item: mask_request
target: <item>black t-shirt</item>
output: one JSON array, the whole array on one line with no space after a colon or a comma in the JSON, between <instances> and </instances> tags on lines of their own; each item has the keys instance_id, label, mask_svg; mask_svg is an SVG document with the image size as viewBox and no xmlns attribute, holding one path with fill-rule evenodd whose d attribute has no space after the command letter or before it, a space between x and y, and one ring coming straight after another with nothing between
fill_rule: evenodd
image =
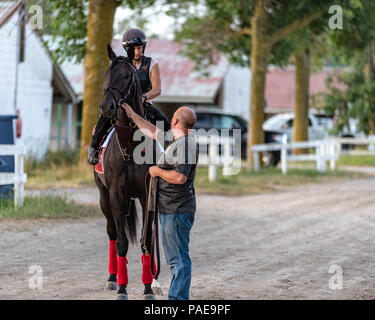
<instances>
[{"instance_id":1,"label":"black t-shirt","mask_svg":"<svg viewBox=\"0 0 375 320\"><path fill-rule=\"evenodd\" d=\"M188 213L196 211L196 204L194 182L198 157L198 151L196 142L194 136L190 134L179 137L179 138L170 143L160 158L157 165L161 168L167 170L174 170L186 176L187 178L186 182L180 185L170 183L159 177L158 190L158 211L162 213L168 213L172 214L177 213Z\"/></svg>"}]
</instances>

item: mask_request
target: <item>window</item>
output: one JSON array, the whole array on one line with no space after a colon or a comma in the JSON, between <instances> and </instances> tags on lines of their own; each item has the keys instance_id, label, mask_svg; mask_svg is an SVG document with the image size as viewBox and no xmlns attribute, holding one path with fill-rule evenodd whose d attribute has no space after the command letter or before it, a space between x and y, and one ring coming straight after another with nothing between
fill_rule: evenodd
<instances>
[{"instance_id":1,"label":"window","mask_svg":"<svg viewBox=\"0 0 375 320\"><path fill-rule=\"evenodd\" d=\"M196 119L195 128L198 129L203 128L207 128L207 129L212 127L210 117L210 115L206 113L197 113L196 115Z\"/></svg>"},{"instance_id":2,"label":"window","mask_svg":"<svg viewBox=\"0 0 375 320\"><path fill-rule=\"evenodd\" d=\"M293 127L293 119L291 119L287 121L282 125L282 129L288 129Z\"/></svg>"},{"instance_id":3,"label":"window","mask_svg":"<svg viewBox=\"0 0 375 320\"><path fill-rule=\"evenodd\" d=\"M237 128L239 129L241 128L241 124L234 118L230 116L217 114L213 114L212 117L213 127L219 129L233 129Z\"/></svg>"}]
</instances>

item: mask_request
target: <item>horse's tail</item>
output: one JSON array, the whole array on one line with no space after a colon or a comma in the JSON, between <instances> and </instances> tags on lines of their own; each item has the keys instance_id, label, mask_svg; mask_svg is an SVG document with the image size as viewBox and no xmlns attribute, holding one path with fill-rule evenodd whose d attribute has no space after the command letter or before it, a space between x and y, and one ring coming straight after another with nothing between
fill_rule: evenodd
<instances>
[{"instance_id":1,"label":"horse's tail","mask_svg":"<svg viewBox=\"0 0 375 320\"><path fill-rule=\"evenodd\" d=\"M128 211L125 215L125 228L127 232L128 237L132 244L136 243L137 239L137 218L138 220L135 201L134 199L130 199L128 210Z\"/></svg>"}]
</instances>

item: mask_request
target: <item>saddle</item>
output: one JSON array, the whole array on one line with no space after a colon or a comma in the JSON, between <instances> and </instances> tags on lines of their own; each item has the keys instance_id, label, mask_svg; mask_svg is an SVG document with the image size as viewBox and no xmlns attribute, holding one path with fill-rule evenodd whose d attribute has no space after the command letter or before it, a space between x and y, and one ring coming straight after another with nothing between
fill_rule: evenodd
<instances>
[{"instance_id":1,"label":"saddle","mask_svg":"<svg viewBox=\"0 0 375 320\"><path fill-rule=\"evenodd\" d=\"M124 161L128 161L131 159L131 155L129 151L132 149L130 136L132 135L135 129L131 127L124 127L115 125L109 129L107 133L103 138L100 144L99 149L99 163L95 167L95 171L100 174L104 174L104 165L105 153L110 142L114 134L116 133L115 138L117 141L118 146L122 153Z\"/></svg>"},{"instance_id":2,"label":"saddle","mask_svg":"<svg viewBox=\"0 0 375 320\"><path fill-rule=\"evenodd\" d=\"M104 136L101 141L99 148L99 163L94 167L96 172L100 174L104 174L104 158L105 152L108 146L113 134L115 131L115 127L112 127Z\"/></svg>"}]
</instances>

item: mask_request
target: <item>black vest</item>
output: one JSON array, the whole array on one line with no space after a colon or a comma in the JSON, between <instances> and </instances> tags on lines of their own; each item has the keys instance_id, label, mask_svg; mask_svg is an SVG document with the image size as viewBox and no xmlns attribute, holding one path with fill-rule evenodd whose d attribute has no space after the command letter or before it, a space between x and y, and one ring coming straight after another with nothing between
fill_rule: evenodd
<instances>
[{"instance_id":1,"label":"black vest","mask_svg":"<svg viewBox=\"0 0 375 320\"><path fill-rule=\"evenodd\" d=\"M149 76L150 69L151 59L150 57L143 56L141 65L140 66L138 70L137 68L137 72L140 83L142 93L146 93L152 89L152 85L151 80Z\"/></svg>"}]
</instances>

